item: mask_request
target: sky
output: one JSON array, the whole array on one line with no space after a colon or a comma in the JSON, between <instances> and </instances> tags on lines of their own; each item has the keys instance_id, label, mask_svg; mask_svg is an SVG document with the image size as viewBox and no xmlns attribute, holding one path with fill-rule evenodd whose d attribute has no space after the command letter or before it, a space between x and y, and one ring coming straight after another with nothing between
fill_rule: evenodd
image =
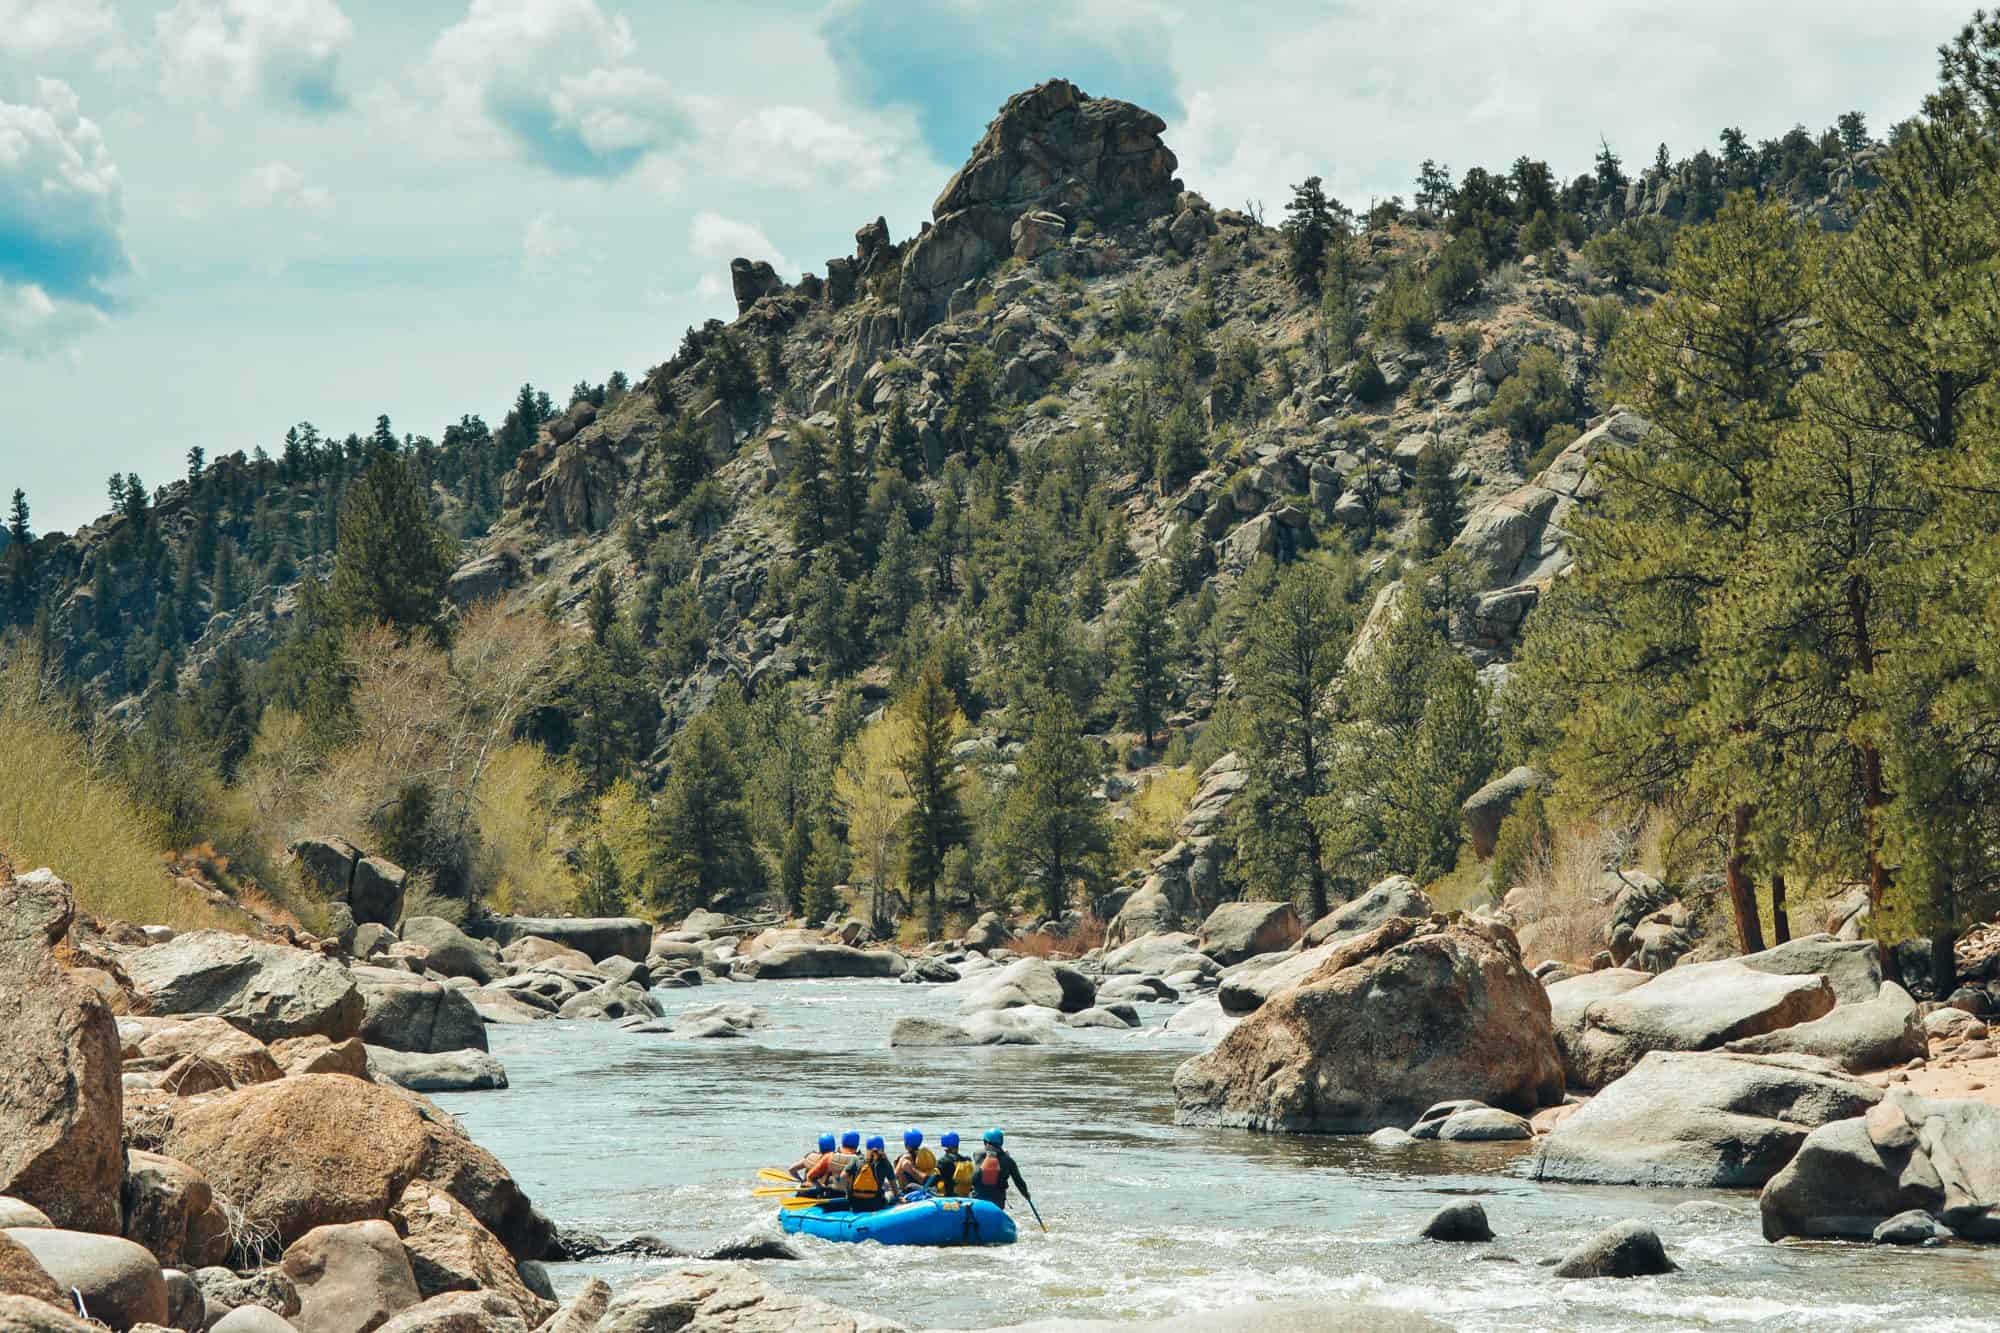
<instances>
[{"instance_id":1,"label":"sky","mask_svg":"<svg viewBox=\"0 0 2000 1333\"><path fill-rule=\"evenodd\" d=\"M1275 219L1291 183L1316 173L1351 206L1403 193L1422 159L1503 169L1520 153L1546 158L1566 177L1586 169L1601 136L1635 165L1663 141L1685 156L1736 124L1758 139L1862 109L1878 131L1909 113L1935 79L1935 48L1971 15L1966 0L1686 0L1675 6L1607 0L1153 2L1088 0L0 0L0 494L24 487L39 530L75 528L102 510L106 474L134 470L151 484L181 474L187 451L272 450L299 420L341 435L389 414L397 430L435 435L465 412L496 422L523 380L563 397L576 380L640 373L672 353L688 323L733 315L726 268L735 255L767 259L789 278L852 250L854 228L881 214L898 239L911 233L1007 94L1057 75L1160 113L1187 185L1223 206L1261 202Z\"/></svg>"}]
</instances>

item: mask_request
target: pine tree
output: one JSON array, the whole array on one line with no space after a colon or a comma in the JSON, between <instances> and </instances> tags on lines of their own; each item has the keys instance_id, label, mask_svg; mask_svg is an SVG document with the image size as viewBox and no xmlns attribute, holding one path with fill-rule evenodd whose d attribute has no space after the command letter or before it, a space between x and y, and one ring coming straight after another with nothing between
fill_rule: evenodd
<instances>
[{"instance_id":1,"label":"pine tree","mask_svg":"<svg viewBox=\"0 0 2000 1333\"><path fill-rule=\"evenodd\" d=\"M1302 897L1315 921L1329 909L1329 892L1318 823L1310 813L1327 788L1333 755L1326 697L1350 635L1351 617L1340 588L1352 574L1299 563L1285 567L1270 595L1255 608L1235 670L1248 734L1243 756L1251 778L1237 813L1239 872L1262 893Z\"/></svg>"},{"instance_id":2,"label":"pine tree","mask_svg":"<svg viewBox=\"0 0 2000 1333\"><path fill-rule=\"evenodd\" d=\"M25 492L18 488L13 491L7 526L8 541L0 551L0 629L32 620L37 599L35 554L30 523L30 509ZM100 575L107 561L99 559Z\"/></svg>"},{"instance_id":3,"label":"pine tree","mask_svg":"<svg viewBox=\"0 0 2000 1333\"><path fill-rule=\"evenodd\" d=\"M919 573L917 543L901 507L890 512L872 579L874 604L876 608L875 637L880 642L891 643L901 635L913 610L922 601L923 589Z\"/></svg>"},{"instance_id":4,"label":"pine tree","mask_svg":"<svg viewBox=\"0 0 2000 1333\"><path fill-rule=\"evenodd\" d=\"M883 431L883 439L889 464L899 469L904 477L914 482L923 476L926 464L921 451L919 431L909 414L907 396L900 387L893 392Z\"/></svg>"},{"instance_id":5,"label":"pine tree","mask_svg":"<svg viewBox=\"0 0 2000 1333\"><path fill-rule=\"evenodd\" d=\"M626 915L628 905L623 873L616 855L603 837L593 837L586 848L581 865L581 882L575 902L576 909L581 915L597 917L617 917Z\"/></svg>"},{"instance_id":6,"label":"pine tree","mask_svg":"<svg viewBox=\"0 0 2000 1333\"><path fill-rule=\"evenodd\" d=\"M787 827L779 860L778 876L780 893L789 911L798 914L804 910L808 885L808 870L812 844L813 824L802 809Z\"/></svg>"},{"instance_id":7,"label":"pine tree","mask_svg":"<svg viewBox=\"0 0 2000 1333\"><path fill-rule=\"evenodd\" d=\"M1184 403L1175 407L1166 419L1157 452L1155 469L1158 488L1162 495L1170 494L1207 464L1204 434L1192 411Z\"/></svg>"},{"instance_id":8,"label":"pine tree","mask_svg":"<svg viewBox=\"0 0 2000 1333\"><path fill-rule=\"evenodd\" d=\"M907 742L896 759L910 800L903 843L905 880L913 895L921 895L926 903L927 927L934 937L940 928L937 889L947 854L966 839L970 830L961 803L957 762L950 751L966 723L943 680L937 662L928 662L901 707L907 723Z\"/></svg>"},{"instance_id":9,"label":"pine tree","mask_svg":"<svg viewBox=\"0 0 2000 1333\"><path fill-rule=\"evenodd\" d=\"M1285 207L1286 217L1280 228L1285 240L1287 271L1294 288L1306 299L1318 300L1328 250L1337 226L1333 208L1323 190L1321 177L1311 176L1292 188L1292 197Z\"/></svg>"},{"instance_id":10,"label":"pine tree","mask_svg":"<svg viewBox=\"0 0 2000 1333\"><path fill-rule=\"evenodd\" d=\"M1463 523L1464 515L1457 479L1453 476L1458 460L1456 451L1447 449L1440 442L1434 441L1418 462L1415 480L1415 488L1422 518L1419 536L1419 551L1426 557L1436 556L1452 543Z\"/></svg>"},{"instance_id":11,"label":"pine tree","mask_svg":"<svg viewBox=\"0 0 2000 1333\"><path fill-rule=\"evenodd\" d=\"M338 545L327 594L338 620L347 625L387 624L405 632L435 626L444 585L455 565L454 543L430 514L427 495L408 463L393 454L380 455L344 497L338 522Z\"/></svg>"},{"instance_id":12,"label":"pine tree","mask_svg":"<svg viewBox=\"0 0 2000 1333\"><path fill-rule=\"evenodd\" d=\"M1008 789L998 838L1012 874L1036 891L1044 915L1055 918L1065 911L1078 892L1093 892L1101 882L1111 843L1109 823L1096 791L1103 774L1103 753L1085 737L1077 713L1062 695L1053 695L1035 715L1029 738L1018 759L1018 776Z\"/></svg>"},{"instance_id":13,"label":"pine tree","mask_svg":"<svg viewBox=\"0 0 2000 1333\"><path fill-rule=\"evenodd\" d=\"M1122 714L1130 724L1140 729L1146 748L1151 749L1164 723L1164 711L1171 696L1173 630L1170 614L1171 594L1160 566L1150 566L1129 593L1120 610L1117 643Z\"/></svg>"},{"instance_id":14,"label":"pine tree","mask_svg":"<svg viewBox=\"0 0 2000 1333\"><path fill-rule=\"evenodd\" d=\"M816 551L826 543L832 528L835 503L829 479L825 436L815 427L803 424L794 432L790 503L793 539L802 551Z\"/></svg>"},{"instance_id":15,"label":"pine tree","mask_svg":"<svg viewBox=\"0 0 2000 1333\"><path fill-rule=\"evenodd\" d=\"M714 710L697 714L675 738L669 757L669 774L650 825L649 836L653 844L649 878L658 907L682 911L743 897L762 886L762 869L754 852L745 797L745 783L729 738Z\"/></svg>"},{"instance_id":16,"label":"pine tree","mask_svg":"<svg viewBox=\"0 0 2000 1333\"><path fill-rule=\"evenodd\" d=\"M997 373L992 355L982 347L972 352L952 382L947 411L942 423L942 433L955 449L975 460L997 451L1004 446L1004 436L995 418Z\"/></svg>"}]
</instances>

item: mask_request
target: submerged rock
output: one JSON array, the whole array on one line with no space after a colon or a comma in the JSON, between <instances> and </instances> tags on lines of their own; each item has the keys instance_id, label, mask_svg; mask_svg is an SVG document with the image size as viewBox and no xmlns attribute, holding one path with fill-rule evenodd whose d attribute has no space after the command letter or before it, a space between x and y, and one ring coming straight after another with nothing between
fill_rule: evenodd
<instances>
[{"instance_id":1,"label":"submerged rock","mask_svg":"<svg viewBox=\"0 0 2000 1333\"><path fill-rule=\"evenodd\" d=\"M1484 1242L1494 1239L1483 1205L1474 1200L1459 1200L1446 1205L1433 1215L1419 1233L1424 1239L1452 1242Z\"/></svg>"},{"instance_id":2,"label":"submerged rock","mask_svg":"<svg viewBox=\"0 0 2000 1333\"><path fill-rule=\"evenodd\" d=\"M1671 1273L1679 1269L1668 1257L1657 1233L1638 1221L1624 1221L1608 1227L1565 1255L1554 1269L1554 1275L1561 1278L1630 1278Z\"/></svg>"}]
</instances>

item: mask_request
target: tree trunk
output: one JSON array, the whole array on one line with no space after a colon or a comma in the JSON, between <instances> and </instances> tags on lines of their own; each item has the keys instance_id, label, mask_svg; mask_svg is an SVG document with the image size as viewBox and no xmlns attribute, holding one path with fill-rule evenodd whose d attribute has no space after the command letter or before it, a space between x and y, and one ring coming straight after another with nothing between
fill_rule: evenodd
<instances>
[{"instance_id":1,"label":"tree trunk","mask_svg":"<svg viewBox=\"0 0 2000 1333\"><path fill-rule=\"evenodd\" d=\"M1931 935L1931 967L1934 998L1941 1002L1947 999L1955 988L1957 981L1955 951L1957 931L1945 927Z\"/></svg>"},{"instance_id":2,"label":"tree trunk","mask_svg":"<svg viewBox=\"0 0 2000 1333\"><path fill-rule=\"evenodd\" d=\"M1764 948L1754 889L1745 869L1746 852L1743 844L1751 822L1751 807L1739 804L1732 815L1726 875L1727 890L1736 924L1740 951L1745 954L1761 952Z\"/></svg>"},{"instance_id":3,"label":"tree trunk","mask_svg":"<svg viewBox=\"0 0 2000 1333\"><path fill-rule=\"evenodd\" d=\"M1782 945L1791 939L1788 917L1785 876L1781 873L1773 873L1771 878L1770 897L1772 909L1774 944Z\"/></svg>"}]
</instances>

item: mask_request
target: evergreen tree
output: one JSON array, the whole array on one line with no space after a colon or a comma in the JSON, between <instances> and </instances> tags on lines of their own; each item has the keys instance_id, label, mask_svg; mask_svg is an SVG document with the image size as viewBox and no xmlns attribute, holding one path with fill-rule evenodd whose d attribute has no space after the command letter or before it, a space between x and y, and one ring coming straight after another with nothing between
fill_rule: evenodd
<instances>
[{"instance_id":1,"label":"evergreen tree","mask_svg":"<svg viewBox=\"0 0 2000 1333\"><path fill-rule=\"evenodd\" d=\"M1321 177L1312 176L1292 187L1292 197L1285 207L1286 217L1281 227L1285 242L1288 277L1302 297L1316 301L1320 296L1322 274L1337 225L1333 208L1323 190Z\"/></svg>"},{"instance_id":2,"label":"evergreen tree","mask_svg":"<svg viewBox=\"0 0 2000 1333\"><path fill-rule=\"evenodd\" d=\"M935 938L940 926L937 889L949 851L965 841L970 831L960 800L958 765L950 750L966 724L934 661L927 664L901 707L907 723L907 740L896 761L910 799L903 842L905 880L913 895L921 895L926 903L927 928Z\"/></svg>"},{"instance_id":3,"label":"evergreen tree","mask_svg":"<svg viewBox=\"0 0 2000 1333\"><path fill-rule=\"evenodd\" d=\"M1456 451L1445 448L1441 442L1434 441L1418 462L1415 480L1415 488L1421 514L1418 550L1426 557L1436 556L1445 550L1456 536L1463 523L1463 507L1458 484L1454 474L1458 459Z\"/></svg>"},{"instance_id":4,"label":"evergreen tree","mask_svg":"<svg viewBox=\"0 0 2000 1333\"><path fill-rule=\"evenodd\" d=\"M762 869L754 852L745 797L745 781L726 730L714 709L697 714L675 738L669 757L669 772L648 831L652 846L649 878L658 908L684 911L745 897L762 887Z\"/></svg>"},{"instance_id":5,"label":"evergreen tree","mask_svg":"<svg viewBox=\"0 0 2000 1333\"><path fill-rule=\"evenodd\" d=\"M657 702L649 685L644 654L633 626L615 611L608 575L601 571L586 608L590 636L583 648L579 671L565 701L572 718L572 750L593 792L603 792L651 751L658 718Z\"/></svg>"},{"instance_id":6,"label":"evergreen tree","mask_svg":"<svg viewBox=\"0 0 2000 1333\"><path fill-rule=\"evenodd\" d=\"M1144 746L1151 748L1164 723L1164 712L1171 696L1173 631L1170 615L1171 594L1160 566L1150 566L1130 591L1120 611L1117 639L1120 690L1123 717L1142 732Z\"/></svg>"},{"instance_id":7,"label":"evergreen tree","mask_svg":"<svg viewBox=\"0 0 2000 1333\"><path fill-rule=\"evenodd\" d=\"M1029 738L1018 759L1018 775L1008 789L998 838L1012 874L1036 891L1043 914L1058 917L1080 892L1092 893L1102 881L1111 842L1109 823L1096 791L1103 774L1103 753L1085 737L1079 717L1066 698L1054 694L1035 716Z\"/></svg>"},{"instance_id":8,"label":"evergreen tree","mask_svg":"<svg viewBox=\"0 0 2000 1333\"><path fill-rule=\"evenodd\" d=\"M1235 670L1247 729L1244 758L1251 779L1236 813L1239 874L1263 893L1302 898L1315 921L1329 910L1328 884L1318 822L1310 814L1327 789L1333 756L1326 696L1350 634L1351 616L1339 589L1349 572L1330 571L1301 562L1284 568L1273 591L1255 608Z\"/></svg>"},{"instance_id":9,"label":"evergreen tree","mask_svg":"<svg viewBox=\"0 0 2000 1333\"><path fill-rule=\"evenodd\" d=\"M581 882L575 902L576 911L586 916L603 917L622 917L629 911L623 872L616 855L603 837L593 837L586 848L581 865Z\"/></svg>"},{"instance_id":10,"label":"evergreen tree","mask_svg":"<svg viewBox=\"0 0 2000 1333\"><path fill-rule=\"evenodd\" d=\"M393 454L382 454L345 495L338 520L338 546L327 593L336 618L347 625L387 624L406 631L435 626L444 584L455 566L454 543L429 513L428 498L409 463Z\"/></svg>"},{"instance_id":11,"label":"evergreen tree","mask_svg":"<svg viewBox=\"0 0 2000 1333\"><path fill-rule=\"evenodd\" d=\"M919 571L917 544L903 511L899 507L890 513L872 578L874 603L876 608L875 636L879 642L892 642L902 634L912 612L922 599L923 589Z\"/></svg>"},{"instance_id":12,"label":"evergreen tree","mask_svg":"<svg viewBox=\"0 0 2000 1333\"><path fill-rule=\"evenodd\" d=\"M1004 434L996 421L997 373L992 354L983 348L976 348L952 381L948 408L942 424L942 433L954 449L975 460L996 452L1004 446Z\"/></svg>"},{"instance_id":13,"label":"evergreen tree","mask_svg":"<svg viewBox=\"0 0 2000 1333\"><path fill-rule=\"evenodd\" d=\"M893 392L883 431L883 439L889 464L899 469L904 477L914 482L921 478L925 470L918 429L910 417L906 393L899 387Z\"/></svg>"},{"instance_id":14,"label":"evergreen tree","mask_svg":"<svg viewBox=\"0 0 2000 1333\"><path fill-rule=\"evenodd\" d=\"M816 551L828 541L835 512L835 501L829 479L825 436L815 427L803 424L794 433L790 501L793 539L803 552Z\"/></svg>"},{"instance_id":15,"label":"evergreen tree","mask_svg":"<svg viewBox=\"0 0 2000 1333\"><path fill-rule=\"evenodd\" d=\"M798 914L804 911L808 886L808 874L812 843L813 825L805 810L800 810L786 830L779 862L778 876L780 893L789 911Z\"/></svg>"},{"instance_id":16,"label":"evergreen tree","mask_svg":"<svg viewBox=\"0 0 2000 1333\"><path fill-rule=\"evenodd\" d=\"M35 553L30 525L30 508L24 491L18 488L13 491L6 531L8 540L0 551L0 628L28 623L33 617L37 598ZM101 575L106 561L99 559L99 571Z\"/></svg>"},{"instance_id":17,"label":"evergreen tree","mask_svg":"<svg viewBox=\"0 0 2000 1333\"><path fill-rule=\"evenodd\" d=\"M222 778L227 782L234 781L239 766L255 738L258 716L250 694L243 662L239 653L233 647L224 650L217 658L213 673L200 691L196 705L201 731L213 748Z\"/></svg>"},{"instance_id":18,"label":"evergreen tree","mask_svg":"<svg viewBox=\"0 0 2000 1333\"><path fill-rule=\"evenodd\" d=\"M1157 452L1156 476L1159 492L1163 495L1173 492L1207 464L1204 434L1192 410L1184 403L1175 407L1166 419Z\"/></svg>"}]
</instances>

